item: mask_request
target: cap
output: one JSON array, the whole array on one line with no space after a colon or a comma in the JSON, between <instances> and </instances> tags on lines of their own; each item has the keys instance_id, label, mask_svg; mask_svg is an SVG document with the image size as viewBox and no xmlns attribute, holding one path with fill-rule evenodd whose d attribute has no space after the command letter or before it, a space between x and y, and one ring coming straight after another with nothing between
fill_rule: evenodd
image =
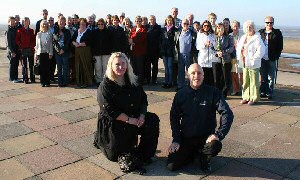
<instances>
[{"instance_id":1,"label":"cap","mask_svg":"<svg viewBox=\"0 0 300 180\"><path fill-rule=\"evenodd\" d=\"M79 16L77 14L73 14L72 16L73 20L74 18L79 19Z\"/></svg>"},{"instance_id":2,"label":"cap","mask_svg":"<svg viewBox=\"0 0 300 180\"><path fill-rule=\"evenodd\" d=\"M123 12L122 12L119 17L125 17L125 13Z\"/></svg>"}]
</instances>

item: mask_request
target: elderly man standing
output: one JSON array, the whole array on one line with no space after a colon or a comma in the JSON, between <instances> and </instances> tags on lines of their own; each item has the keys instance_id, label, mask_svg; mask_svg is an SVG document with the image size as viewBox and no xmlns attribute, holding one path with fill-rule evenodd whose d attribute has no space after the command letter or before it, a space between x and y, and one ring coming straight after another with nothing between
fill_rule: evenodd
<instances>
[{"instance_id":1,"label":"elderly man standing","mask_svg":"<svg viewBox=\"0 0 300 180\"><path fill-rule=\"evenodd\" d=\"M194 159L195 155L199 155L202 170L206 172L210 171L210 162L211 158L217 155L221 151L222 145L221 140L223 140L229 131L234 117L232 112L219 90L215 87L203 84L204 74L200 65L194 63L188 68L188 73L190 81L190 85L183 88L177 92L174 98L170 114L170 118L173 140L172 144L169 147L169 154L167 164L168 169L172 171L177 170ZM219 128L216 130L217 125L216 116L216 111L221 115Z\"/></svg>"},{"instance_id":2,"label":"elderly man standing","mask_svg":"<svg viewBox=\"0 0 300 180\"><path fill-rule=\"evenodd\" d=\"M271 16L267 16L265 19L265 28L260 30L260 34L265 46L266 50L264 55L262 59L260 72L261 74L261 97L268 97L268 99L272 99L273 94L274 90L274 82L276 70L277 69L276 62L279 58L283 49L283 37L281 31L278 29L273 28L274 22L274 18Z\"/></svg>"}]
</instances>

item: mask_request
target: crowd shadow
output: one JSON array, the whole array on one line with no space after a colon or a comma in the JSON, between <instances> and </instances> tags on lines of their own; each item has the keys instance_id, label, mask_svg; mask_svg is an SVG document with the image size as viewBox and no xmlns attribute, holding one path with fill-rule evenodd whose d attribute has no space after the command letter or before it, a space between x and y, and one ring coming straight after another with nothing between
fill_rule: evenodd
<instances>
[{"instance_id":1,"label":"crowd shadow","mask_svg":"<svg viewBox=\"0 0 300 180\"><path fill-rule=\"evenodd\" d=\"M187 165L180 170L174 171L169 171L166 166L166 158L158 158L155 162L150 165L146 167L147 172L142 176L158 176L156 177L163 176L179 176L192 175L202 177L208 176L219 177L228 177L251 178L281 179L284 177L287 177L300 166L300 159L291 159L269 158L239 158L218 156L213 159L211 163L212 171L208 173L203 172L200 167L200 163L196 160L194 162Z\"/></svg>"}]
</instances>

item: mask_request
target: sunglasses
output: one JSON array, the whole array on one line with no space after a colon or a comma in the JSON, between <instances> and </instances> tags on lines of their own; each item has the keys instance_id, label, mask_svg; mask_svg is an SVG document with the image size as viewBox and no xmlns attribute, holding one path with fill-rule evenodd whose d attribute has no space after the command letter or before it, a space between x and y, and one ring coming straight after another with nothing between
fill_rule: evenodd
<instances>
[{"instance_id":1,"label":"sunglasses","mask_svg":"<svg viewBox=\"0 0 300 180\"><path fill-rule=\"evenodd\" d=\"M273 22L264 22L267 24L273 24Z\"/></svg>"},{"instance_id":2,"label":"sunglasses","mask_svg":"<svg viewBox=\"0 0 300 180\"><path fill-rule=\"evenodd\" d=\"M203 25L203 27L209 27L209 25Z\"/></svg>"},{"instance_id":3,"label":"sunglasses","mask_svg":"<svg viewBox=\"0 0 300 180\"><path fill-rule=\"evenodd\" d=\"M183 23L183 25L189 25L189 23Z\"/></svg>"},{"instance_id":4,"label":"sunglasses","mask_svg":"<svg viewBox=\"0 0 300 180\"><path fill-rule=\"evenodd\" d=\"M53 20L47 20L50 21L55 21Z\"/></svg>"}]
</instances>

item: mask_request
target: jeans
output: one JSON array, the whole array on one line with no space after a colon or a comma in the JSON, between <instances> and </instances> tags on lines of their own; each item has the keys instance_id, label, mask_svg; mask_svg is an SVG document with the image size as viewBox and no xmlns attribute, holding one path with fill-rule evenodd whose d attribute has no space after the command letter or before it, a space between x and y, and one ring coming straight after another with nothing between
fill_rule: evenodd
<instances>
[{"instance_id":1,"label":"jeans","mask_svg":"<svg viewBox=\"0 0 300 180\"><path fill-rule=\"evenodd\" d=\"M58 71L58 85L67 85L69 82L69 53L64 53L61 55L60 55L57 53L55 53L55 57Z\"/></svg>"},{"instance_id":2,"label":"jeans","mask_svg":"<svg viewBox=\"0 0 300 180\"><path fill-rule=\"evenodd\" d=\"M163 60L165 68L165 84L170 85L172 85L173 69L172 71L173 60L173 57L169 57L163 56Z\"/></svg>"},{"instance_id":3,"label":"jeans","mask_svg":"<svg viewBox=\"0 0 300 180\"><path fill-rule=\"evenodd\" d=\"M178 88L182 88L185 84L185 79L186 71L187 73L189 67L191 64L191 55L189 54L185 54L181 53L179 54L178 71Z\"/></svg>"},{"instance_id":4,"label":"jeans","mask_svg":"<svg viewBox=\"0 0 300 180\"><path fill-rule=\"evenodd\" d=\"M31 82L35 82L35 76L33 70L34 62L34 58L33 54L29 56L30 55L27 55L23 54L22 59L22 68L23 80L24 82L28 82L28 68L27 61L29 65L30 74L30 78Z\"/></svg>"},{"instance_id":5,"label":"jeans","mask_svg":"<svg viewBox=\"0 0 300 180\"><path fill-rule=\"evenodd\" d=\"M261 65L260 71L261 75L261 93L267 94L271 96L273 95L274 87L274 81L276 69L276 61L268 60L262 60Z\"/></svg>"}]
</instances>

